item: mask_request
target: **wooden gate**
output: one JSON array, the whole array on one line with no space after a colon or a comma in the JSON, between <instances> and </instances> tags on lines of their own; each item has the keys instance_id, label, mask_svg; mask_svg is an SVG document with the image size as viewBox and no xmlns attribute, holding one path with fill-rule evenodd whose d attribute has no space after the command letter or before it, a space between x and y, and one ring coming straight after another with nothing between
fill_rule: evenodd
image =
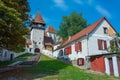
<instances>
[{"instance_id":1,"label":"wooden gate","mask_svg":"<svg viewBox=\"0 0 120 80\"><path fill-rule=\"evenodd\" d=\"M109 63L110 71L110 75L114 75L113 63L112 58L109 58Z\"/></svg>"}]
</instances>

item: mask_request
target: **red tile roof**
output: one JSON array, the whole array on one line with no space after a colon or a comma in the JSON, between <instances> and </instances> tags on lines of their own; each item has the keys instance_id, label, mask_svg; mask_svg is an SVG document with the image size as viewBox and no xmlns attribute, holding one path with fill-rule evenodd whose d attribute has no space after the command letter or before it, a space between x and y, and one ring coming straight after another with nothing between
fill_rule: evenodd
<instances>
[{"instance_id":1,"label":"red tile roof","mask_svg":"<svg viewBox=\"0 0 120 80\"><path fill-rule=\"evenodd\" d=\"M33 22L35 23L39 23L45 25L45 23L39 12L38 12Z\"/></svg>"},{"instance_id":2,"label":"red tile roof","mask_svg":"<svg viewBox=\"0 0 120 80\"><path fill-rule=\"evenodd\" d=\"M104 16L103 18L100 19L86 28L72 36L71 39L66 40L63 44L62 46L64 46L75 40L76 40L92 32L103 20L105 20L111 25ZM112 26L111 27L115 30Z\"/></svg>"},{"instance_id":3,"label":"red tile roof","mask_svg":"<svg viewBox=\"0 0 120 80\"><path fill-rule=\"evenodd\" d=\"M53 26L48 26L48 29L47 27L46 32L49 32L56 33L56 31Z\"/></svg>"}]
</instances>

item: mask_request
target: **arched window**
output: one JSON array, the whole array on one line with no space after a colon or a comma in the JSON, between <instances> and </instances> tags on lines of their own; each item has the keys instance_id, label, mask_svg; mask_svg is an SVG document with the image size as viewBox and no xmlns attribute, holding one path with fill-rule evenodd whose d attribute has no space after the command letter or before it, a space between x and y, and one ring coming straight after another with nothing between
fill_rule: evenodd
<instances>
[{"instance_id":1,"label":"arched window","mask_svg":"<svg viewBox=\"0 0 120 80\"><path fill-rule=\"evenodd\" d=\"M59 56L63 56L63 50L60 50L59 52Z\"/></svg>"}]
</instances>

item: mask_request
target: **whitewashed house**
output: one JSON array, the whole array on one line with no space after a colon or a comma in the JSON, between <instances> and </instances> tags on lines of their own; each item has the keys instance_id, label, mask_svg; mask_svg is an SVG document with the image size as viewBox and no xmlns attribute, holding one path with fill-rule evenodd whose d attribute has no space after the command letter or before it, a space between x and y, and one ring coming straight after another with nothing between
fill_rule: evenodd
<instances>
[{"instance_id":1,"label":"whitewashed house","mask_svg":"<svg viewBox=\"0 0 120 80\"><path fill-rule=\"evenodd\" d=\"M12 60L19 56L24 54L28 52L27 51L26 49L24 52L17 53L12 51L10 51L6 49L0 49L0 61L7 61Z\"/></svg>"},{"instance_id":2,"label":"whitewashed house","mask_svg":"<svg viewBox=\"0 0 120 80\"><path fill-rule=\"evenodd\" d=\"M93 70L99 71L101 72L105 72L105 68L104 55L109 54L109 51L108 53L107 49L110 45L110 42L115 34L116 34L116 30L113 27L108 21L106 18L102 18L100 19L83 30L70 37L69 38L69 39L65 41L62 45L55 50L54 49L53 56L54 57L59 58L67 60L67 59L70 60L73 65L79 65L80 67L91 68Z\"/></svg>"},{"instance_id":3,"label":"whitewashed house","mask_svg":"<svg viewBox=\"0 0 120 80\"><path fill-rule=\"evenodd\" d=\"M1 49L0 52L0 61L5 61L14 59L15 56L13 55L15 54L5 49Z\"/></svg>"}]
</instances>

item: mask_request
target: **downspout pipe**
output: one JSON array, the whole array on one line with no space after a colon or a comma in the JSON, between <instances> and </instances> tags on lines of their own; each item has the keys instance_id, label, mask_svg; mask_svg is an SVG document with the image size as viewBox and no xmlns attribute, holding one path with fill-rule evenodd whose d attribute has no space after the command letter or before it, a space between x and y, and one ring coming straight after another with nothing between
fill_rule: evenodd
<instances>
[{"instance_id":1,"label":"downspout pipe","mask_svg":"<svg viewBox=\"0 0 120 80\"><path fill-rule=\"evenodd\" d=\"M86 59L87 61L86 68L89 69L90 69L90 63L89 50L88 42L89 38L89 34L86 34L87 40L87 55Z\"/></svg>"}]
</instances>

